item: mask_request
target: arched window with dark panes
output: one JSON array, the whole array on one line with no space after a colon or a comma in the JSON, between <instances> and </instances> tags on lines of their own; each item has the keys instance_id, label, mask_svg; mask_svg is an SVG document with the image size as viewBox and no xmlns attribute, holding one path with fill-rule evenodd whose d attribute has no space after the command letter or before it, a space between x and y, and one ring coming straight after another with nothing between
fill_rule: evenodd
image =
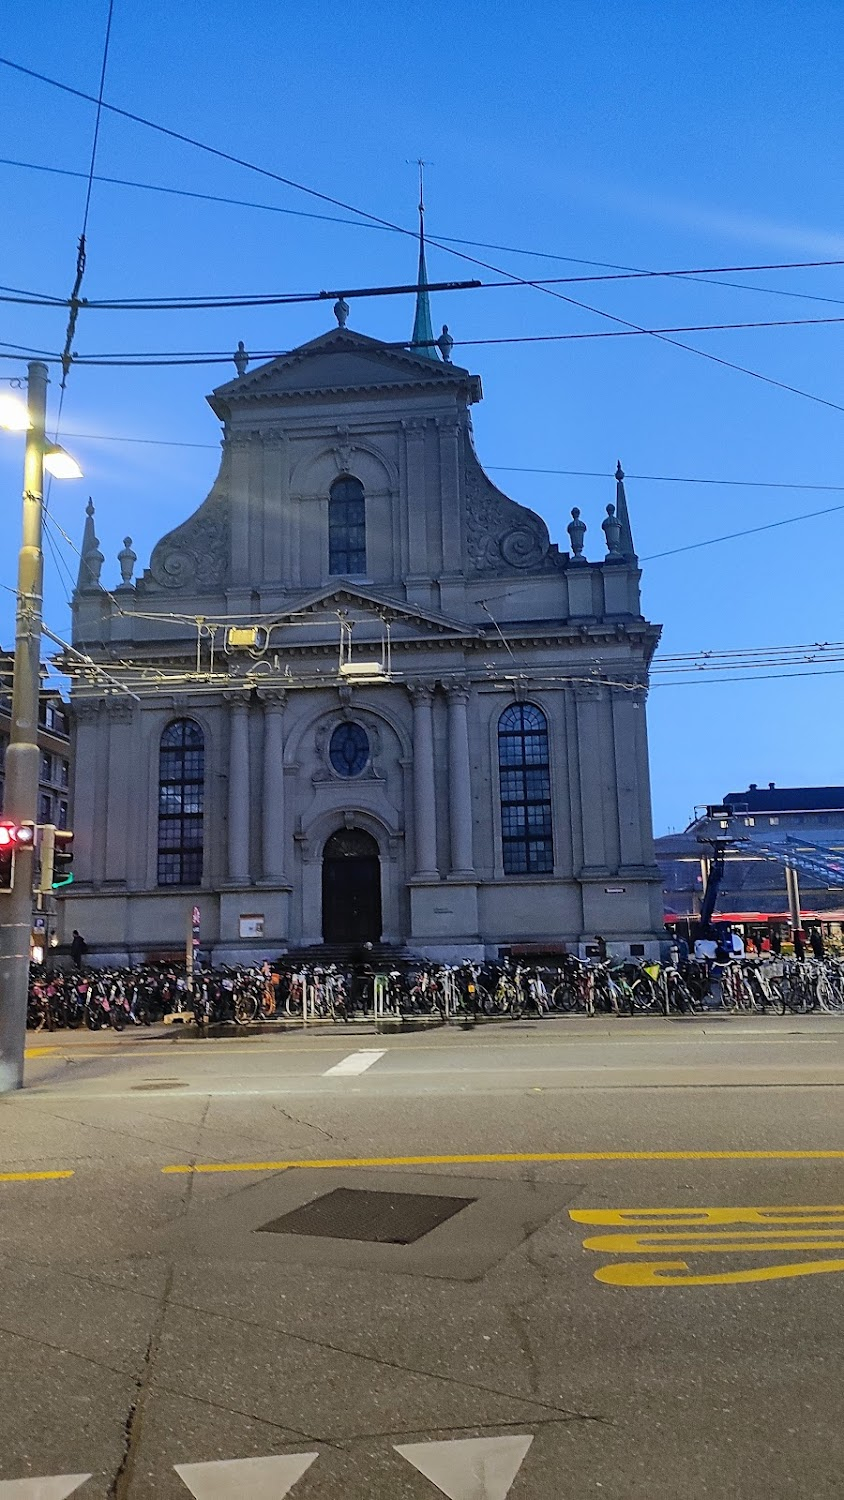
<instances>
[{"instance_id":1,"label":"arched window with dark panes","mask_svg":"<svg viewBox=\"0 0 844 1500\"><path fill-rule=\"evenodd\" d=\"M503 862L504 872L510 875L551 873L553 869L553 849L548 726L544 712L533 704L513 704L500 717L498 728L498 744Z\"/></svg>"},{"instance_id":2,"label":"arched window with dark panes","mask_svg":"<svg viewBox=\"0 0 844 1500\"><path fill-rule=\"evenodd\" d=\"M205 758L204 737L201 727L191 719L179 719L168 725L162 733L159 752L158 835L158 860L157 877L159 885L199 885L203 871L203 833Z\"/></svg>"},{"instance_id":3,"label":"arched window with dark panes","mask_svg":"<svg viewBox=\"0 0 844 1500\"><path fill-rule=\"evenodd\" d=\"M359 480L350 476L342 476L332 484L329 495L329 575L364 575L366 571L366 528L364 487Z\"/></svg>"}]
</instances>

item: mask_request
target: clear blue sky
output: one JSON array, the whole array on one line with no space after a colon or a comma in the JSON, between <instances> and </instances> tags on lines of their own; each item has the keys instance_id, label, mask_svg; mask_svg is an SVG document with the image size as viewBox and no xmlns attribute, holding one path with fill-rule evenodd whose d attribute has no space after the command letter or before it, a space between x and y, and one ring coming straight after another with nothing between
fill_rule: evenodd
<instances>
[{"instance_id":1,"label":"clear blue sky","mask_svg":"<svg viewBox=\"0 0 844 1500\"><path fill-rule=\"evenodd\" d=\"M407 158L428 158L428 231L563 257L656 269L844 258L840 130L842 13L840 3L565 3L338 3L116 0L105 98L402 225L413 227L417 184ZM541 511L559 542L574 503L588 522L587 553L601 555L599 523L613 481L498 470L495 466L611 472L619 456L629 474L841 485L844 414L648 338L638 338L457 348L454 356L482 375L486 399L475 415L479 452L505 490ZM84 290L90 297L282 291L406 281L415 275L414 245L400 235L248 207L231 207L95 183ZM653 687L650 720L656 831L683 824L694 805L749 783L841 783L842 676ZM645 610L664 626L664 652L844 640L841 609L844 510L805 523L643 564ZM156 538L200 503L216 471L215 448L155 447L67 438L87 477L53 489L55 515L78 543L87 495L93 494L108 586L120 579L115 555L128 531L144 567ZM676 281L599 283L560 290L644 327L844 315L841 267L735 275L744 289ZM71 372L62 431L216 444L219 428L203 396L234 372L230 367ZM289 348L332 325L329 306L167 314L82 313L77 351L214 350ZM640 556L844 502L844 493L630 480L627 488ZM85 183L1 165L0 282L60 296L71 290ZM97 171L304 212L335 212L300 193L104 114ZM97 88L107 0L6 7L0 53L91 93ZM85 172L91 149L93 107L4 68L0 70L0 155ZM688 343L844 406L842 326L686 334ZM456 340L609 329L613 323L532 288L441 295L434 299L434 325L447 321ZM0 484L6 498L0 583L14 585L21 443L0 435ZM64 342L61 312L2 307L5 343L54 350ZM351 323L376 337L410 336L411 298L355 303ZM522 276L589 274L588 266L466 246L467 251ZM61 633L69 630L66 576L48 552L47 622ZM431 249L432 280L475 274L457 257ZM3 593L1 638L12 639L11 594ZM62 561L75 577L78 558L59 540Z\"/></svg>"}]
</instances>

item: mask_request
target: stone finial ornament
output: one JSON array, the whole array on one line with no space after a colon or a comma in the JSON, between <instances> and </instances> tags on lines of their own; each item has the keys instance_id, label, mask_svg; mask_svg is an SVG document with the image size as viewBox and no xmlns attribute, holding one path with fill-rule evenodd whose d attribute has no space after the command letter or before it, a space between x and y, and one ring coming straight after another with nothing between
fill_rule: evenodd
<instances>
[{"instance_id":1,"label":"stone finial ornament","mask_svg":"<svg viewBox=\"0 0 844 1500\"><path fill-rule=\"evenodd\" d=\"M602 524L607 546L607 555L611 558L620 558L622 554L621 547L622 525L616 514L616 506L609 503L606 508L607 514Z\"/></svg>"},{"instance_id":2,"label":"stone finial ornament","mask_svg":"<svg viewBox=\"0 0 844 1500\"><path fill-rule=\"evenodd\" d=\"M585 562L586 560L583 556L584 539L587 528L585 524L581 519L581 513L579 507L573 507L571 512L572 520L566 528L570 539L572 559L573 562Z\"/></svg>"},{"instance_id":3,"label":"stone finial ornament","mask_svg":"<svg viewBox=\"0 0 844 1500\"><path fill-rule=\"evenodd\" d=\"M233 361L235 364L238 378L242 377L245 373L249 363L249 356L245 349L244 343L242 340L238 342L237 348L233 356Z\"/></svg>"},{"instance_id":4,"label":"stone finial ornament","mask_svg":"<svg viewBox=\"0 0 844 1500\"><path fill-rule=\"evenodd\" d=\"M132 539L128 535L124 540L124 545L118 555L118 561L120 566L122 579L121 587L125 588L132 587L134 566L137 560L137 555L132 548Z\"/></svg>"},{"instance_id":5,"label":"stone finial ornament","mask_svg":"<svg viewBox=\"0 0 844 1500\"><path fill-rule=\"evenodd\" d=\"M442 356L444 362L451 362L454 340L449 331L448 325L444 324L439 338L436 342Z\"/></svg>"},{"instance_id":6,"label":"stone finial ornament","mask_svg":"<svg viewBox=\"0 0 844 1500\"><path fill-rule=\"evenodd\" d=\"M99 547L99 542L94 531L94 506L93 501L90 496L86 506L86 516L77 588L81 590L100 587L100 574L105 559Z\"/></svg>"},{"instance_id":7,"label":"stone finial ornament","mask_svg":"<svg viewBox=\"0 0 844 1500\"><path fill-rule=\"evenodd\" d=\"M349 316L350 308L344 297L340 296L334 305L333 309L339 328L345 327Z\"/></svg>"}]
</instances>

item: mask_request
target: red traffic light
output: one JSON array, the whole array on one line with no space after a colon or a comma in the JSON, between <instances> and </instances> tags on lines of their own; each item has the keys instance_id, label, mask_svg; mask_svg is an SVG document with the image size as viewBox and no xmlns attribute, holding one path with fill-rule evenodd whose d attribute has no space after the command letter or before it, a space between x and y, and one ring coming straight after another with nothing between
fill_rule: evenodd
<instances>
[{"instance_id":1,"label":"red traffic light","mask_svg":"<svg viewBox=\"0 0 844 1500\"><path fill-rule=\"evenodd\" d=\"M27 847L34 845L35 831L33 824L18 825L8 820L3 820L0 824L0 852L7 852L17 847Z\"/></svg>"}]
</instances>

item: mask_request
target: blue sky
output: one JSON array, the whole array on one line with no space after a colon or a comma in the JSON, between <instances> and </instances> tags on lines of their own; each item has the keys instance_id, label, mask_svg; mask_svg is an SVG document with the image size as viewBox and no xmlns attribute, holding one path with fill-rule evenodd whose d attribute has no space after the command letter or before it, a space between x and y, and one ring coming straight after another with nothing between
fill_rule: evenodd
<instances>
[{"instance_id":1,"label":"blue sky","mask_svg":"<svg viewBox=\"0 0 844 1500\"><path fill-rule=\"evenodd\" d=\"M408 158L427 158L428 232L584 261L653 269L843 259L840 58L844 16L839 3L580 3L396 5L202 0L116 0L105 99L412 229L417 185ZM486 399L474 415L479 454L507 493L541 511L559 542L574 503L588 522L587 554L601 555L599 526L619 456L628 474L808 485L844 485L839 457L844 414L649 337L456 348L454 357L482 375ZM414 245L400 234L292 215L338 212L290 189L107 114L103 115L98 173L242 199L268 208L230 206L95 183L90 214L85 292L91 297L269 292L408 281L415 275ZM88 494L93 494L108 586L120 579L116 556L127 531L144 566L156 538L200 503L216 471L218 426L203 397L233 373L232 366L71 371L62 432L165 439L210 447L159 447L67 437L87 477L53 489L55 517L78 543ZM649 708L656 831L684 824L693 806L749 783L840 783L841 677L718 683L713 673L687 685L654 685ZM840 606L844 510L792 526L644 563L645 612L663 624L665 653L844 640ZM555 289L643 327L844 315L842 267L727 275L739 288L686 281L604 282ZM629 479L628 498L640 557L844 502L844 492ZM82 313L75 346L79 352L255 348L288 348L331 326L329 306L188 313ZM85 182L1 164L0 282L60 296L71 290ZM97 91L106 0L35 1L5 11L1 54L88 92ZM91 151L93 107L4 68L0 69L0 156L85 172ZM841 325L683 334L687 343L844 407ZM438 295L432 313L458 340L611 330L611 321L530 287ZM55 350L64 340L62 312L2 307L3 343ZM13 586L21 443L0 435L0 485L6 501L0 583ZM376 337L410 336L411 298L355 303L351 324ZM47 552L46 620L62 634L69 629L66 569L76 576L76 554L54 533L59 563ZM591 274L588 266L465 245L465 252L524 277ZM462 279L476 270L456 256L430 249L431 279ZM1 638L12 639L11 594L0 603ZM594 470L607 478L503 471ZM19 370L0 351L0 375Z\"/></svg>"}]
</instances>

